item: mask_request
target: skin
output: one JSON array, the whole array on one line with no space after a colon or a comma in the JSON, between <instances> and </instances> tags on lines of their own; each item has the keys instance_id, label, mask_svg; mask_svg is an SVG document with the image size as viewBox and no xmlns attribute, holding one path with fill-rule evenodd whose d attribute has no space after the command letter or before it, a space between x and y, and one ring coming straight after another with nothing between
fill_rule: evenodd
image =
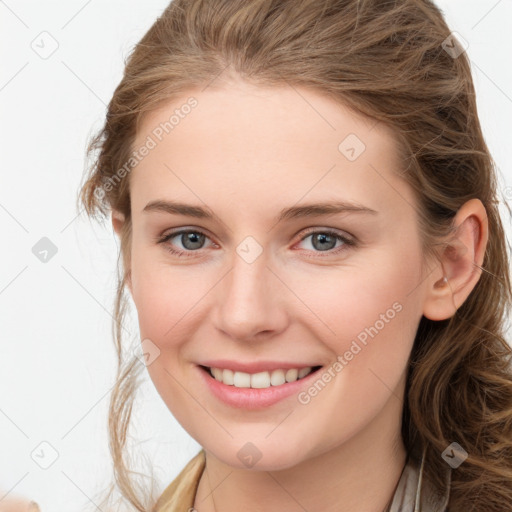
<instances>
[{"instance_id":1,"label":"skin","mask_svg":"<svg viewBox=\"0 0 512 512\"><path fill-rule=\"evenodd\" d=\"M161 352L148 366L150 377L169 410L206 452L206 469L200 480L194 508L201 512L267 511L381 512L393 495L407 457L400 435L406 369L421 315L436 320L449 318L467 297L479 279L487 237L486 211L478 198L467 202L457 213L458 237L453 249L425 267L412 189L394 173L400 169L393 133L383 125L359 115L310 89L289 87L261 88L234 80L219 86L192 90L143 118L134 146L139 148L154 129L193 94L199 103L130 173L133 239L128 260L130 292L138 312L141 340L149 339ZM397 302L402 308L308 404L300 404L295 395L263 410L235 409L217 400L203 383L196 364L207 359L310 361L328 366L347 351L359 334L378 320ZM346 199L376 210L378 214L342 213L274 222L282 207ZM147 203L156 199L173 200L213 209L215 219L202 219L161 212L142 212ZM322 250L306 228L321 232L328 228L359 241L354 247L337 240ZM184 245L181 235L160 244L155 239L179 228L196 229L206 235L203 245ZM235 248L249 235L261 245L262 254L250 264L238 255ZM367 148L352 162L337 147L350 134L356 134ZM250 469L236 455L249 441L258 448L262 458ZM113 210L112 225L119 236L125 218ZM165 249L170 246L188 253L180 259Z\"/></svg>"},{"instance_id":2,"label":"skin","mask_svg":"<svg viewBox=\"0 0 512 512\"><path fill-rule=\"evenodd\" d=\"M39 506L35 502L27 500L26 498L19 496L9 495L0 500L0 512L39 512L40 510ZM0 488L0 497L4 495L6 491L2 491Z\"/></svg>"}]
</instances>

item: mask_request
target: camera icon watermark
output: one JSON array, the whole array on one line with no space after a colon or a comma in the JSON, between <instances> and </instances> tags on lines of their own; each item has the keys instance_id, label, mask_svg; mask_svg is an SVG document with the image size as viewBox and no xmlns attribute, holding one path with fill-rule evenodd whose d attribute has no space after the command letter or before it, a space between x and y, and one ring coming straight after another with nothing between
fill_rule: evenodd
<instances>
[{"instance_id":1,"label":"camera icon watermark","mask_svg":"<svg viewBox=\"0 0 512 512\"><path fill-rule=\"evenodd\" d=\"M469 44L458 32L454 31L443 41L441 47L454 59L458 58L461 54L465 52L469 46Z\"/></svg>"},{"instance_id":2,"label":"camera icon watermark","mask_svg":"<svg viewBox=\"0 0 512 512\"><path fill-rule=\"evenodd\" d=\"M158 346L148 338L145 338L141 343L140 347L135 347L134 352L135 356L146 366L150 365L159 357L161 352Z\"/></svg>"},{"instance_id":3,"label":"camera icon watermark","mask_svg":"<svg viewBox=\"0 0 512 512\"><path fill-rule=\"evenodd\" d=\"M262 458L262 454L260 450L251 442L247 442L237 453L238 459L247 467L251 468Z\"/></svg>"},{"instance_id":4,"label":"camera icon watermark","mask_svg":"<svg viewBox=\"0 0 512 512\"><path fill-rule=\"evenodd\" d=\"M34 462L43 469L47 469L58 459L59 455L58 451L47 441L42 441L31 453L30 455Z\"/></svg>"},{"instance_id":5,"label":"camera icon watermark","mask_svg":"<svg viewBox=\"0 0 512 512\"><path fill-rule=\"evenodd\" d=\"M32 252L42 263L46 263L52 259L54 255L58 252L58 248L50 239L46 237L42 237L32 248Z\"/></svg>"},{"instance_id":6,"label":"camera icon watermark","mask_svg":"<svg viewBox=\"0 0 512 512\"><path fill-rule=\"evenodd\" d=\"M248 236L237 246L236 251L239 255L245 261L250 264L252 263L262 254L263 250L262 246L251 236Z\"/></svg>"},{"instance_id":7,"label":"camera icon watermark","mask_svg":"<svg viewBox=\"0 0 512 512\"><path fill-rule=\"evenodd\" d=\"M43 31L32 41L30 45L33 51L41 58L45 60L49 58L58 49L59 45L58 41L47 31Z\"/></svg>"},{"instance_id":8,"label":"camera icon watermark","mask_svg":"<svg viewBox=\"0 0 512 512\"><path fill-rule=\"evenodd\" d=\"M468 457L468 453L456 442L452 442L443 452L441 456L451 467L455 469L461 465Z\"/></svg>"},{"instance_id":9,"label":"camera icon watermark","mask_svg":"<svg viewBox=\"0 0 512 512\"><path fill-rule=\"evenodd\" d=\"M348 161L354 161L365 151L366 147L362 140L353 133L351 133L339 144L338 149L342 155L343 154Z\"/></svg>"}]
</instances>

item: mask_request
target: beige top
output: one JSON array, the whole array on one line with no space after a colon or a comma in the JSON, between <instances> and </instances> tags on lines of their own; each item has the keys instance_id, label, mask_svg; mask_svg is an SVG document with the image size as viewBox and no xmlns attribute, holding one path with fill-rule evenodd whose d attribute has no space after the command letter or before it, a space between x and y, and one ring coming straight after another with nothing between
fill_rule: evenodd
<instances>
[{"instance_id":1,"label":"beige top","mask_svg":"<svg viewBox=\"0 0 512 512\"><path fill-rule=\"evenodd\" d=\"M391 505L388 512L446 512L451 486L451 469L446 463L445 472L445 492L437 492L428 479L423 478L423 456L419 465L414 458L409 456L407 460L396 488ZM199 480L205 467L205 453L203 449L191 459L181 472L163 492L153 508L153 512L193 512L193 508Z\"/></svg>"}]
</instances>

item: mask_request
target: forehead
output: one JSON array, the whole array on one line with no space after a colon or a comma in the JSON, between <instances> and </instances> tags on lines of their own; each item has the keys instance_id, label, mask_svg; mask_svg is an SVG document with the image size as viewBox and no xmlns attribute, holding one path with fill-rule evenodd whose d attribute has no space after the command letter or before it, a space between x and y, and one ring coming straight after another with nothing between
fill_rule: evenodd
<instances>
[{"instance_id":1,"label":"forehead","mask_svg":"<svg viewBox=\"0 0 512 512\"><path fill-rule=\"evenodd\" d=\"M411 193L406 184L395 173L403 165L398 159L397 143L391 130L381 123L358 114L321 93L310 89L287 86L264 88L238 82L218 88L196 89L170 101L143 118L132 149L138 150L145 145L152 147L131 172L130 185L133 200L143 209L142 202L162 196L198 200L199 192L213 201L218 197L240 203L255 197L266 200L258 206L267 208L273 203L295 203L306 195L312 200L339 193L341 197L358 201L377 209L400 198L412 201Z\"/></svg>"}]
</instances>

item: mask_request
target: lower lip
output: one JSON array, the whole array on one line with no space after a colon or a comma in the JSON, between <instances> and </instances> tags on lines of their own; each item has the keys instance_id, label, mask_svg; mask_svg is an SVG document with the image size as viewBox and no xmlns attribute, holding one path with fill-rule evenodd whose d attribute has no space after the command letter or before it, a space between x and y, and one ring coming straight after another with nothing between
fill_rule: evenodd
<instances>
[{"instance_id":1,"label":"lower lip","mask_svg":"<svg viewBox=\"0 0 512 512\"><path fill-rule=\"evenodd\" d=\"M247 409L259 409L267 407L293 395L297 395L303 388L308 386L312 380L317 378L318 374L322 368L319 369L298 380L277 386L272 386L260 389L256 388L239 388L232 385L227 385L219 381L212 377L209 371L205 371L202 367L198 366L197 367L202 377L214 396L226 404L233 407Z\"/></svg>"}]
</instances>

